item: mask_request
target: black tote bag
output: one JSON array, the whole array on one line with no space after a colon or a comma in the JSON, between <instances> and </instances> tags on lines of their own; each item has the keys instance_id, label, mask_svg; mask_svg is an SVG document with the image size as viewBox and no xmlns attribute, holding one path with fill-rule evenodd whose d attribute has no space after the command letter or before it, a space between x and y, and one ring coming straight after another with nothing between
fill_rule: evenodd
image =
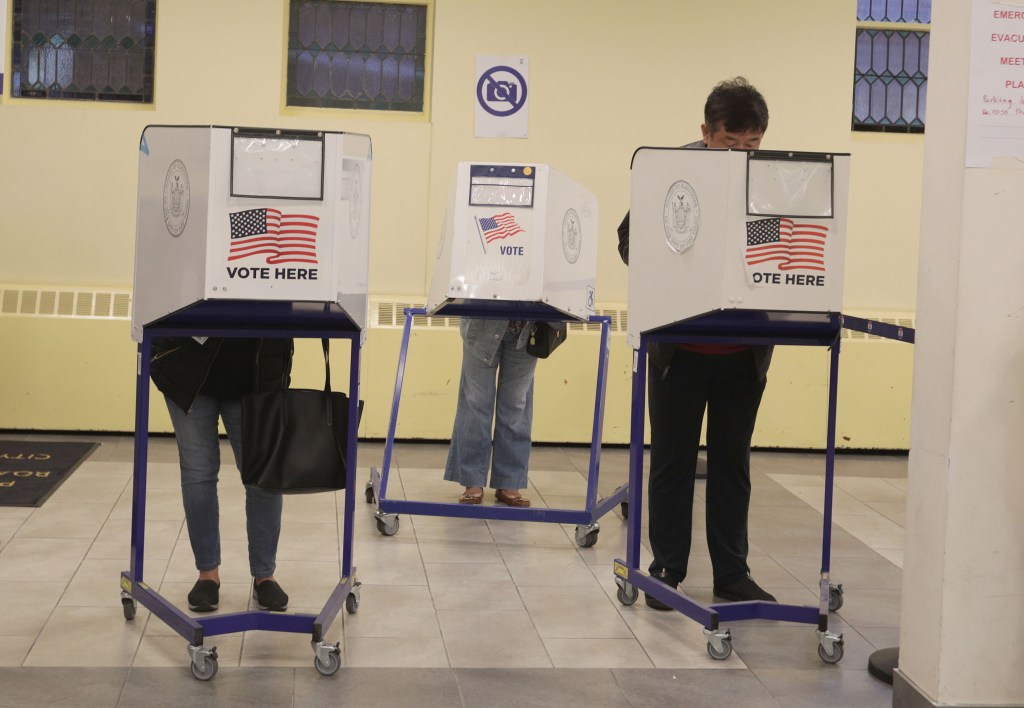
<instances>
[{"instance_id":1,"label":"black tote bag","mask_svg":"<svg viewBox=\"0 0 1024 708\"><path fill-rule=\"evenodd\" d=\"M309 493L341 490L346 486L349 397L343 393L330 391L329 343L325 337L322 341L326 371L324 390L290 389L247 395L242 398L242 448L241 475L244 484L284 493ZM358 409L361 416L362 401Z\"/></svg>"}]
</instances>

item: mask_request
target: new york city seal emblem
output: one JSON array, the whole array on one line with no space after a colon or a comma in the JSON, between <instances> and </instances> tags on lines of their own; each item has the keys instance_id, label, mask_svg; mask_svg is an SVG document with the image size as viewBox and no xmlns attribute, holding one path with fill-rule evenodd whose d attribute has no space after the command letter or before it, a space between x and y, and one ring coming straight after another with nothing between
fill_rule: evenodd
<instances>
[{"instance_id":1,"label":"new york city seal emblem","mask_svg":"<svg viewBox=\"0 0 1024 708\"><path fill-rule=\"evenodd\" d=\"M575 209L570 208L566 212L563 218L562 227L562 241L563 253L568 263L573 265L577 261L580 255L582 247L582 230L579 216Z\"/></svg>"},{"instance_id":2,"label":"new york city seal emblem","mask_svg":"<svg viewBox=\"0 0 1024 708\"><path fill-rule=\"evenodd\" d=\"M184 230L188 220L190 201L190 194L188 173L184 164L181 160L176 159L171 164L166 174L163 191L163 214L166 227L172 237L179 237Z\"/></svg>"},{"instance_id":3,"label":"new york city seal emblem","mask_svg":"<svg viewBox=\"0 0 1024 708\"><path fill-rule=\"evenodd\" d=\"M663 221L667 244L675 253L682 253L693 245L699 232L700 222L700 206L694 189L687 181L679 180L672 184L666 195L664 204Z\"/></svg>"}]
</instances>

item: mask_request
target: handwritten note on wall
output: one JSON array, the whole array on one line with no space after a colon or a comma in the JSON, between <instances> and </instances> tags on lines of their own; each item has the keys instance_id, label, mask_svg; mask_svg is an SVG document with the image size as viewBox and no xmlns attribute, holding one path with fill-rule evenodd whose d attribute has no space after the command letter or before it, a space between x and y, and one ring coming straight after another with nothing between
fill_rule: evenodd
<instances>
[{"instance_id":1,"label":"handwritten note on wall","mask_svg":"<svg viewBox=\"0 0 1024 708\"><path fill-rule=\"evenodd\" d=\"M1010 0L974 0L972 11L971 59L968 104L966 157L966 167L992 167L994 163L1006 166L1004 160L1019 163L1018 167L1024 168L1024 4Z\"/></svg>"}]
</instances>

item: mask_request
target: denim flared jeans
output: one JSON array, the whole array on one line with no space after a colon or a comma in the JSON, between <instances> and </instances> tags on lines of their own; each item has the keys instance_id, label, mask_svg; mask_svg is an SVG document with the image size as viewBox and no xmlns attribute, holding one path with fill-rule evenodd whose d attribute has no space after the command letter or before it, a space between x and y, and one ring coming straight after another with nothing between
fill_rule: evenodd
<instances>
[{"instance_id":1,"label":"denim flared jeans","mask_svg":"<svg viewBox=\"0 0 1024 708\"><path fill-rule=\"evenodd\" d=\"M241 467L241 399L222 399L200 394L188 414L171 400L165 397L175 433L180 463L182 496L188 531L197 569L203 571L217 569L221 563L221 554L217 484L220 466L220 447L218 435L218 418L222 418L231 444L237 467ZM246 519L250 572L253 578L272 577L276 568L276 554L280 533L283 502L281 494L246 485Z\"/></svg>"},{"instance_id":2,"label":"denim flared jeans","mask_svg":"<svg viewBox=\"0 0 1024 708\"><path fill-rule=\"evenodd\" d=\"M473 353L472 344L464 339L462 368L454 428L444 478L467 487L486 487L488 469L490 468L490 487L496 489L524 489L527 485L527 474L532 441L533 386L536 358L517 346L521 332L507 329L494 356L489 360L483 360ZM493 429L493 462L492 457L492 425Z\"/></svg>"}]
</instances>

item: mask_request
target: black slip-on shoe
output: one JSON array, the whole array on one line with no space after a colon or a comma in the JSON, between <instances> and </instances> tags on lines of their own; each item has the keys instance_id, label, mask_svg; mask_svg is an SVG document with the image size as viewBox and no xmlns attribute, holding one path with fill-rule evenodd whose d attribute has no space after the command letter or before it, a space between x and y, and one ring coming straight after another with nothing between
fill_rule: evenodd
<instances>
[{"instance_id":1,"label":"black slip-on shoe","mask_svg":"<svg viewBox=\"0 0 1024 708\"><path fill-rule=\"evenodd\" d=\"M677 588L678 582L671 579L668 574L668 570L662 569L650 574L650 577L655 579L673 588ZM672 610L673 608L664 602L653 596L645 592L645 603L650 607L657 610Z\"/></svg>"},{"instance_id":2,"label":"black slip-on shoe","mask_svg":"<svg viewBox=\"0 0 1024 708\"><path fill-rule=\"evenodd\" d=\"M725 600L734 602L751 601L760 601L777 602L776 597L763 590L749 575L727 585L714 585L713 592L715 596Z\"/></svg>"},{"instance_id":3,"label":"black slip-on shoe","mask_svg":"<svg viewBox=\"0 0 1024 708\"><path fill-rule=\"evenodd\" d=\"M265 580L257 584L254 580L253 591L253 596L257 601L258 606L260 610L276 612L282 612L287 610L288 602L288 596L277 582L273 580Z\"/></svg>"},{"instance_id":4,"label":"black slip-on shoe","mask_svg":"<svg viewBox=\"0 0 1024 708\"><path fill-rule=\"evenodd\" d=\"M211 612L218 609L219 601L219 583L213 580L205 579L200 579L195 584L189 593L187 597L189 609L194 612Z\"/></svg>"}]
</instances>

